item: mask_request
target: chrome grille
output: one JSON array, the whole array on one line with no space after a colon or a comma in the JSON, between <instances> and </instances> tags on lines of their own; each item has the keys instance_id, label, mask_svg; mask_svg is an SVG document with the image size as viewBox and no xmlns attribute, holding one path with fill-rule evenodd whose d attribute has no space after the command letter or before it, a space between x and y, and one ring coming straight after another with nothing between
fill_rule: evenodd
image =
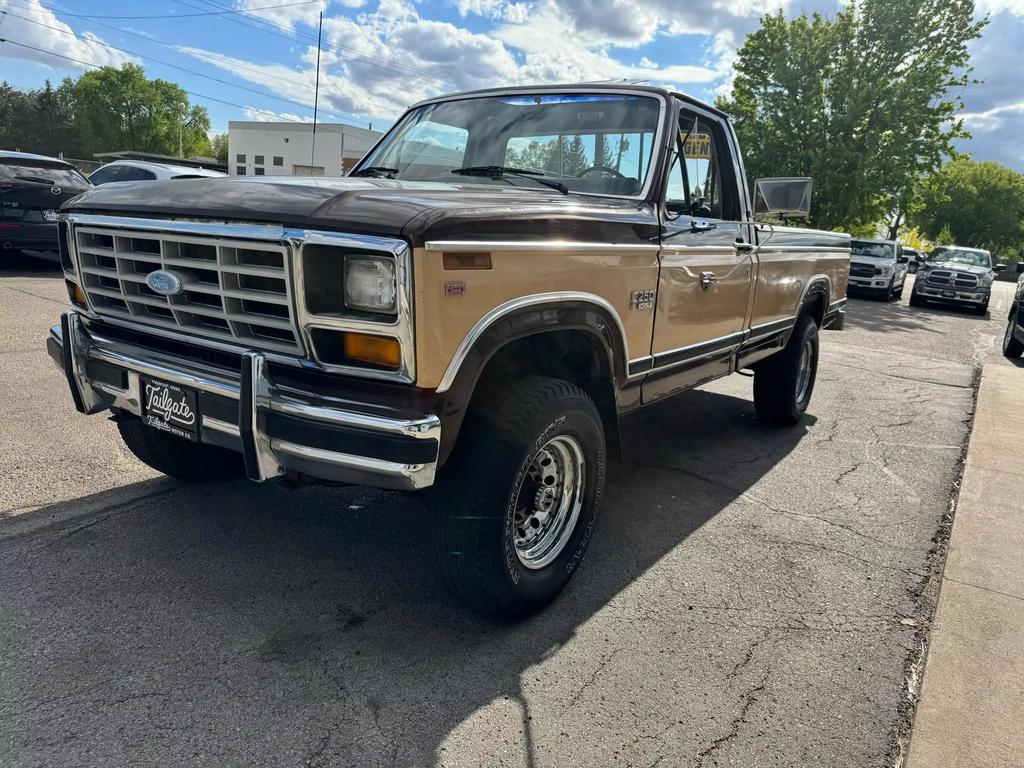
<instances>
[{"instance_id":1,"label":"chrome grille","mask_svg":"<svg viewBox=\"0 0 1024 768\"><path fill-rule=\"evenodd\" d=\"M297 354L302 352L292 301L289 250L278 243L185 235L169 232L83 226L74 227L76 251L85 291L91 308L98 314L241 345L247 348ZM182 278L184 291L168 298L149 289L145 277L159 268L170 270Z\"/></svg>"},{"instance_id":2,"label":"chrome grille","mask_svg":"<svg viewBox=\"0 0 1024 768\"><path fill-rule=\"evenodd\" d=\"M855 262L851 262L850 272L851 276L860 277L872 277L880 273L880 270L871 265L857 263Z\"/></svg>"},{"instance_id":3,"label":"chrome grille","mask_svg":"<svg viewBox=\"0 0 1024 768\"><path fill-rule=\"evenodd\" d=\"M957 272L952 270L938 269L934 269L928 272L927 282L934 285L948 288L952 287L956 288L971 289L978 287L980 282L977 276L969 273Z\"/></svg>"}]
</instances>

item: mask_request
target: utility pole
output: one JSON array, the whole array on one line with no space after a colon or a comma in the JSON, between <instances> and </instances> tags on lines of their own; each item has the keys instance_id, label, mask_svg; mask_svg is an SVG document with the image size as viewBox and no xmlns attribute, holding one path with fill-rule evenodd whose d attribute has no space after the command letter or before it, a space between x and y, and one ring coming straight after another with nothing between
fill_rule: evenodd
<instances>
[{"instance_id":1,"label":"utility pole","mask_svg":"<svg viewBox=\"0 0 1024 768\"><path fill-rule=\"evenodd\" d=\"M321 11L319 15L319 20L318 43L316 73L315 87L314 110L311 147L310 175L313 175L315 151L318 99L321 49L323 12Z\"/></svg>"}]
</instances>

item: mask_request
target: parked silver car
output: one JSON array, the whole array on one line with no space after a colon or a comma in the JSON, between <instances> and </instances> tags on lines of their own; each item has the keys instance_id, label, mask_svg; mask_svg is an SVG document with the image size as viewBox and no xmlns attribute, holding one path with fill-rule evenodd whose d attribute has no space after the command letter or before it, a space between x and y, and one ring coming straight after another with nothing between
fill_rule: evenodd
<instances>
[{"instance_id":1,"label":"parked silver car","mask_svg":"<svg viewBox=\"0 0 1024 768\"><path fill-rule=\"evenodd\" d=\"M90 175L89 179L92 184L97 186L109 183L154 180L223 177L227 175L221 172L197 167L131 160L117 160L104 165Z\"/></svg>"}]
</instances>

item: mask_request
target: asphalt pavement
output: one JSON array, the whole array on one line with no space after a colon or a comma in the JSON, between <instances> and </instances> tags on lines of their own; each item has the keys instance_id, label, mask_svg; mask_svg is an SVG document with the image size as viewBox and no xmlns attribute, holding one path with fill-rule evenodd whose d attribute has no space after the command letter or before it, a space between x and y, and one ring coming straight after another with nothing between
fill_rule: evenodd
<instances>
[{"instance_id":1,"label":"asphalt pavement","mask_svg":"<svg viewBox=\"0 0 1024 768\"><path fill-rule=\"evenodd\" d=\"M44 352L44 336L66 303L60 274L29 260L0 267L0 435L0 766L168 765L365 766L889 766L900 754L909 724L908 684L912 690L935 601L950 507L971 422L977 370L997 360L1011 285L998 283L989 318L905 304L851 299L846 331L824 333L817 389L804 425L772 431L754 418L750 379L736 375L643 413L626 427L630 462L612 464L599 522L586 562L564 595L547 612L515 625L481 620L450 600L433 572L430 521L416 496L364 489L286 488L240 482L185 488L148 470L122 449L112 422L75 414L63 380Z\"/></svg>"}]
</instances>

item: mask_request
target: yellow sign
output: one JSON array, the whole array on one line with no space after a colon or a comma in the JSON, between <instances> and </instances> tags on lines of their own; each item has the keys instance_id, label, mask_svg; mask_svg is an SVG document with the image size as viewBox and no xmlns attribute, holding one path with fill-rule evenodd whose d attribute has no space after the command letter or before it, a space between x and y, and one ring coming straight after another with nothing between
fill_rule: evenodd
<instances>
[{"instance_id":1,"label":"yellow sign","mask_svg":"<svg viewBox=\"0 0 1024 768\"><path fill-rule=\"evenodd\" d=\"M684 147L684 154L687 159L710 160L712 156L711 134L704 134L692 133L686 140Z\"/></svg>"}]
</instances>

